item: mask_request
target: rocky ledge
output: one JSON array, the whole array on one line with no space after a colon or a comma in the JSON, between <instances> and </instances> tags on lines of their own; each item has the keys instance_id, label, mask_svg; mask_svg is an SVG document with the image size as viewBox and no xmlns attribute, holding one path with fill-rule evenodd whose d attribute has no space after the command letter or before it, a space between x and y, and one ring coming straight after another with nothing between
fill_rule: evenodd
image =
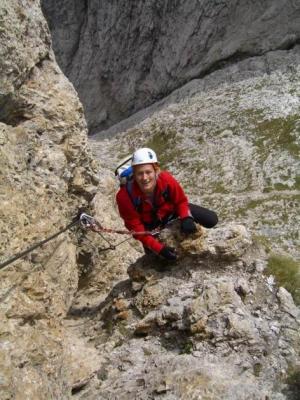
<instances>
[{"instance_id":1,"label":"rocky ledge","mask_svg":"<svg viewBox=\"0 0 300 400\"><path fill-rule=\"evenodd\" d=\"M97 367L82 384L76 395L77 399L157 399L198 399L204 397L211 399L284 399L295 394L296 387L291 384L291 377L298 373L297 360L299 356L299 312L290 295L285 289L276 287L273 278L263 275L265 264L263 251L253 243L251 236L244 226L236 225L224 226L208 231L201 229L191 238L181 238L175 225L164 234L163 240L180 247L180 258L175 264L170 264L156 256L143 255L127 269L130 279L119 282L102 302L89 307L82 307L80 316L86 318L84 327L80 328L78 319L76 328L95 350L90 362ZM75 323L70 314L69 324Z\"/></svg>"}]
</instances>

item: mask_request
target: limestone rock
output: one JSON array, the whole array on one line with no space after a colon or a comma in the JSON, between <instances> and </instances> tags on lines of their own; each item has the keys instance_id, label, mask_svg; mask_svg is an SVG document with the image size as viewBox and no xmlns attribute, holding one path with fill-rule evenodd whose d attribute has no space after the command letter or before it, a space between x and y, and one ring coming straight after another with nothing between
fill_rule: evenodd
<instances>
[{"instance_id":1,"label":"limestone rock","mask_svg":"<svg viewBox=\"0 0 300 400\"><path fill-rule=\"evenodd\" d=\"M284 116L289 118L298 112L299 102L296 83L299 75L297 48L243 61L210 75L207 79L195 81L173 96L175 102L193 94L185 103L174 104L155 117L156 124L150 119L124 139L103 143L99 169L89 150L82 107L72 87L56 65L50 48L49 35L37 1L13 0L0 5L1 60L0 65L0 175L1 182L0 223L1 242L0 255L3 259L50 235L70 222L80 205L87 208L105 228L121 228L121 222L113 205L116 185L112 178L114 156L148 140L166 138L169 145L164 155L171 158L174 171L195 199L219 209L222 222L216 229L198 232L194 237L170 236L182 254L177 263L170 264L156 257L142 256L141 246L130 237L125 241L115 234L97 235L93 232L67 232L0 272L0 351L1 399L68 399L72 397L87 400L121 398L125 400L150 398L160 396L173 399L210 397L216 399L283 399L286 389L293 390L287 383L289 370L299 362L299 321L293 300L285 290L277 289L274 279L270 285L258 267L267 263L253 243L249 228L264 223L253 211L258 202L272 195L285 195L289 203L272 199L282 212L291 209L283 220L273 208L270 215L289 227L297 209L289 191L269 192L270 187L283 180L292 191L297 168L293 156L297 125L295 119L288 120L292 128L282 137L291 139L290 145L282 151L281 141L270 142L269 122ZM252 119L258 105L265 111L256 126ZM229 225L234 214L240 222L249 215L246 231L241 224ZM250 197L255 200L246 210L238 208ZM110 118L108 109L98 118L106 123ZM275 16L271 23L283 15L276 12L277 2L273 3ZM282 178L282 164L289 170L289 176ZM241 131L237 121L244 118L245 125ZM290 13L290 1L281 13ZM84 4L75 2L80 15ZM181 10L180 2L172 5L174 10ZM93 18L89 18L81 27L83 31ZM162 10L162 16L171 14L168 8ZM229 76L234 85L223 84ZM227 8L218 3L221 15ZM222 38L222 47L227 36L216 31ZM271 10L268 2L260 8ZM186 163L186 149L191 156ZM199 157L206 164L199 167ZM174 144L180 142L180 152ZM294 240L291 234L287 246Z\"/></svg>"},{"instance_id":2,"label":"limestone rock","mask_svg":"<svg viewBox=\"0 0 300 400\"><path fill-rule=\"evenodd\" d=\"M157 153L163 169L167 169L178 179L189 196L190 201L216 211L223 226L234 222L246 226L248 231L254 232L254 241L268 251L280 252L280 248L289 252L292 257L299 258L298 218L299 212L299 187L298 183L299 159L299 107L300 47L296 46L290 50L271 51L262 56L243 60L214 72L201 79L195 79L156 104L118 125L120 134L103 141L100 135L91 140L95 152L103 164L113 171L119 160L133 149L146 145L152 147ZM282 170L288 170L288 174L282 174Z\"/></svg>"},{"instance_id":3,"label":"limestone rock","mask_svg":"<svg viewBox=\"0 0 300 400\"><path fill-rule=\"evenodd\" d=\"M0 233L1 239L0 252L1 262L52 235L68 225L76 214L79 206L88 203L83 193L73 193L71 178L76 168L82 167L82 186L87 187L94 184L92 177L98 170L87 144L86 129L82 108L73 87L63 75L56 63L52 52L48 28L41 11L39 1L24 1L15 0L0 3L0 171L1 191L0 214ZM78 286L77 243L76 233L68 231L1 270L0 289L1 382L0 399L68 399L71 395L71 380L68 376L66 356L69 345L63 341L65 330L61 323L69 309Z\"/></svg>"},{"instance_id":4,"label":"limestone rock","mask_svg":"<svg viewBox=\"0 0 300 400\"><path fill-rule=\"evenodd\" d=\"M231 223L224 226L220 226L214 229L206 230L198 225L197 232L192 235L186 236L180 232L179 222L176 221L171 227L167 227L167 229L161 233L161 239L169 245L178 249L180 256L191 255L202 257L214 258L220 260L237 260L248 250L252 243L252 241L249 233L244 226Z\"/></svg>"},{"instance_id":5,"label":"limestone rock","mask_svg":"<svg viewBox=\"0 0 300 400\"><path fill-rule=\"evenodd\" d=\"M278 291L277 296L280 301L281 306L284 311L288 313L292 316L296 318L300 318L300 311L295 305L293 299L291 295L285 288L281 287L280 287Z\"/></svg>"},{"instance_id":6,"label":"limestone rock","mask_svg":"<svg viewBox=\"0 0 300 400\"><path fill-rule=\"evenodd\" d=\"M216 338L224 335L233 338L253 339L258 341L258 334L253 319L243 305L240 297L235 293L234 286L231 281L221 280L212 286L204 286L202 294L192 302L188 310L189 320L191 324L191 333L202 333L211 338Z\"/></svg>"},{"instance_id":7,"label":"limestone rock","mask_svg":"<svg viewBox=\"0 0 300 400\"><path fill-rule=\"evenodd\" d=\"M240 251L238 259L223 258L221 262L212 252L208 257L184 256L171 266L152 256L143 256L128 268L130 280L119 282L99 305L81 329L82 334L97 342L100 370L106 372L94 376L80 393L80 398L96 400L99 395L108 399L115 396L130 400L133 395L139 399L160 395L167 395L173 399L200 397L210 393L214 399L232 398L238 400L250 397L262 399L266 397L283 399L287 365L295 365L299 356L299 321L291 314L292 306L284 292L275 297L275 290L267 290L267 279L251 265L253 261L248 252ZM215 228L215 238L225 237L229 242L232 235L224 234L223 227ZM138 291L133 290L131 279L140 286ZM247 233L247 246L253 241ZM129 312L125 318L119 318L119 314ZM256 263L263 263L255 253ZM109 358L109 365L102 358ZM218 242L210 242L211 247Z\"/></svg>"},{"instance_id":8,"label":"limestone rock","mask_svg":"<svg viewBox=\"0 0 300 400\"><path fill-rule=\"evenodd\" d=\"M21 102L18 107L14 108L12 103L8 102L6 96L13 97L14 91L20 87L30 74L35 65L48 57L50 52L50 36L47 25L37 1L32 2L28 1L22 3L19 1L12 1L8 3L1 2L0 9L1 31L0 66L1 83L0 90L0 105L1 107L0 118L14 118L14 114L20 112ZM15 102L15 107L19 104Z\"/></svg>"},{"instance_id":9,"label":"limestone rock","mask_svg":"<svg viewBox=\"0 0 300 400\"><path fill-rule=\"evenodd\" d=\"M141 312L145 312L145 310L150 310L156 308L160 305L164 303L164 302L168 296L168 290L167 283L162 280L156 283L150 283L144 286L142 290L138 293L135 300L135 304Z\"/></svg>"},{"instance_id":10,"label":"limestone rock","mask_svg":"<svg viewBox=\"0 0 300 400\"><path fill-rule=\"evenodd\" d=\"M209 231L207 238L207 247L202 251L209 254L214 255L219 259L239 259L252 244L251 236L244 226L241 225L231 224L217 230L213 230Z\"/></svg>"},{"instance_id":11,"label":"limestone rock","mask_svg":"<svg viewBox=\"0 0 300 400\"><path fill-rule=\"evenodd\" d=\"M260 3L231 1L220 2L208 0L202 1L176 2L160 0L148 0L142 3L130 3L125 0L119 2L117 7L109 1L103 1L100 6L96 0L83 4L67 0L43 0L42 5L52 33L54 50L59 63L65 73L74 84L84 104L89 125L92 132L108 127L160 99L179 87L195 78L202 77L210 71L246 58L252 58L276 49L289 49L300 40L299 5L297 1L291 0L286 1L283 8L281 0L268 0Z\"/></svg>"},{"instance_id":12,"label":"limestone rock","mask_svg":"<svg viewBox=\"0 0 300 400\"><path fill-rule=\"evenodd\" d=\"M66 365L68 365L67 373L68 377L68 381L72 388L78 389L88 383L91 378L95 375L98 369L98 365L99 359L98 355L94 347L88 345L84 340L78 338L78 336L68 329L64 338L64 347L69 350L66 356Z\"/></svg>"},{"instance_id":13,"label":"limestone rock","mask_svg":"<svg viewBox=\"0 0 300 400\"><path fill-rule=\"evenodd\" d=\"M243 269L233 269L232 265L223 271L214 267L218 261L214 259L188 264L183 259L171 269L156 275L155 281L144 281L142 290L137 293L127 289L122 292L125 297L106 299L113 305L119 304L122 309L129 302L136 307L130 319L125 321L127 329L133 333L123 338L113 350L105 350L106 346L114 344L120 334L119 324L115 322L111 332L111 339L100 344L101 353L109 353L110 366L106 371L105 383L101 382L101 389L91 386L89 398L96 399L100 390L103 397L120 396L129 400L134 392L138 400L151 396L166 393L173 399L200 397L210 393L213 399L232 398L237 400L251 397L261 399L267 397L281 399L285 398L278 388L284 388L283 377L285 367L291 362L294 363L298 356L299 335L295 334L300 325L291 314L281 310L277 299L266 288L265 278L255 272L247 272ZM159 287L164 287L165 297L157 296ZM288 326L288 332L279 329ZM141 307L144 298L148 303ZM82 398L88 393L83 391Z\"/></svg>"},{"instance_id":14,"label":"limestone rock","mask_svg":"<svg viewBox=\"0 0 300 400\"><path fill-rule=\"evenodd\" d=\"M135 334L138 335L146 335L152 331L155 328L157 320L157 313L155 312L149 312L145 318L144 318L136 324L135 329Z\"/></svg>"}]
</instances>

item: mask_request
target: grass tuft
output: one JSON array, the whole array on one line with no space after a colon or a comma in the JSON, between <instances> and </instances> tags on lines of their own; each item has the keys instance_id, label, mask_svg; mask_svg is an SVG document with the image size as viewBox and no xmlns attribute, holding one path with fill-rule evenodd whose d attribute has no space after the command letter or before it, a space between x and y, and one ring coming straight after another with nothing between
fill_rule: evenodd
<instances>
[{"instance_id":1,"label":"grass tuft","mask_svg":"<svg viewBox=\"0 0 300 400\"><path fill-rule=\"evenodd\" d=\"M300 263L292 258L281 255L274 255L274 254L269 257L266 273L275 277L278 285L283 287L291 293L296 304L299 305L300 303Z\"/></svg>"}]
</instances>

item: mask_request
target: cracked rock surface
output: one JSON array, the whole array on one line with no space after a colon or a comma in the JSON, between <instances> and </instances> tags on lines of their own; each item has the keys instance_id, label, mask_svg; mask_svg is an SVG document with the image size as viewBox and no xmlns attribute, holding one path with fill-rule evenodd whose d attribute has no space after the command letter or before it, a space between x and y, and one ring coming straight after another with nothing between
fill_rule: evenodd
<instances>
[{"instance_id":1,"label":"cracked rock surface","mask_svg":"<svg viewBox=\"0 0 300 400\"><path fill-rule=\"evenodd\" d=\"M168 0L122 1L98 0L75 2L71 0L43 0L42 5L52 34L54 50L59 64L64 72L75 86L84 105L89 128L93 133L108 127L162 98L191 80L205 75L228 64L278 49L289 49L300 41L300 6L298 1L265 0L261 2L230 0L221 1L203 0Z\"/></svg>"},{"instance_id":2,"label":"cracked rock surface","mask_svg":"<svg viewBox=\"0 0 300 400\"><path fill-rule=\"evenodd\" d=\"M96 134L90 141L95 155L102 166L109 167L112 174L119 161L139 147L149 147L155 149L161 164L161 168L169 170L182 184L192 203L203 205L216 211L221 221L229 223L235 221L247 226L259 241L264 241L270 251L283 251L299 259L299 204L300 100L299 84L300 80L300 45L288 51L272 51L263 56L247 59L213 73L202 79L193 80L161 101L126 120L118 124L119 134L105 139Z\"/></svg>"},{"instance_id":3,"label":"cracked rock surface","mask_svg":"<svg viewBox=\"0 0 300 400\"><path fill-rule=\"evenodd\" d=\"M116 211L114 196L117 186L112 176L116 160L140 144L154 146L164 166L171 169L193 200L217 209L221 224L212 230L199 229L193 237L182 237L175 224L161 234L161 239L178 247L179 259L175 264L169 264L154 256L144 256L140 244L130 237L122 238L113 233L103 236L81 230L73 229L0 271L0 400L141 399L255 399L296 400L299 392L299 310L289 292L278 285L273 276L264 276L269 248L256 239L257 233L265 233L273 248L284 250L297 257L297 165L299 106L299 47L269 53L263 56L243 61L211 74L207 78L194 80L158 105L160 112L113 140L91 141L98 163L93 159L86 136L87 130L82 107L72 86L56 64L50 45L50 37L37 0L14 0L0 4L0 211L1 261L62 228L73 218L79 206L83 206L107 228L123 228ZM216 2L216 15L204 1L208 16L220 15L226 11L226 2ZM182 7L179 1L158 10L164 13ZM96 4L92 2L73 2L78 9ZM286 2L285 14L293 5L296 20L297 2ZM264 3L269 9L263 20L273 19L269 1ZM276 21L277 2L272 2ZM102 249L118 244L114 251Z\"/></svg>"},{"instance_id":4,"label":"cracked rock surface","mask_svg":"<svg viewBox=\"0 0 300 400\"><path fill-rule=\"evenodd\" d=\"M286 290L269 283L256 267L263 258L263 253L249 241L249 234L244 227L233 225L229 227L221 226L206 236L184 239L200 249L197 254L186 251L174 265L146 254L130 266L127 272L130 278L116 285L106 298L95 307L82 307L82 315L85 319L85 324L76 328L97 349L99 362L97 372L75 397L79 399L158 399L207 398L214 399L285 399L287 394L294 396L286 382L290 365L297 365L299 340L299 311ZM215 258L214 248L218 247L220 237L222 237L226 256ZM240 232L239 241L244 243L243 251L232 246L231 237ZM173 232L169 232L169 239L176 240L176 228ZM201 252L206 246L211 247L204 256Z\"/></svg>"},{"instance_id":5,"label":"cracked rock surface","mask_svg":"<svg viewBox=\"0 0 300 400\"><path fill-rule=\"evenodd\" d=\"M0 3L0 199L0 255L1 263L38 242L52 235L67 225L76 214L79 205L88 205L96 186L97 163L92 157L87 143L86 126L81 105L72 85L65 77L55 62L50 43L50 34L38 1L24 1L14 0ZM0 398L4 400L13 399L68 399L71 392L66 356L70 345L65 339L66 334L62 322L72 302L77 289L80 270L77 261L79 249L75 234L68 231L17 261L0 270ZM82 172L80 182L74 185L77 168Z\"/></svg>"}]
</instances>

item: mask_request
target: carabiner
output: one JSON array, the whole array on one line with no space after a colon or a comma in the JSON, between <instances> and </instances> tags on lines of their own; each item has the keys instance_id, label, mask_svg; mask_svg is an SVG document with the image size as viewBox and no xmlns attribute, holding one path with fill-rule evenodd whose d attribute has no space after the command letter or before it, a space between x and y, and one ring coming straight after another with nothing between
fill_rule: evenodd
<instances>
[{"instance_id":1,"label":"carabiner","mask_svg":"<svg viewBox=\"0 0 300 400\"><path fill-rule=\"evenodd\" d=\"M82 213L79 218L80 224L83 229L86 229L91 228L91 227L96 225L96 223L93 217L85 213Z\"/></svg>"}]
</instances>

